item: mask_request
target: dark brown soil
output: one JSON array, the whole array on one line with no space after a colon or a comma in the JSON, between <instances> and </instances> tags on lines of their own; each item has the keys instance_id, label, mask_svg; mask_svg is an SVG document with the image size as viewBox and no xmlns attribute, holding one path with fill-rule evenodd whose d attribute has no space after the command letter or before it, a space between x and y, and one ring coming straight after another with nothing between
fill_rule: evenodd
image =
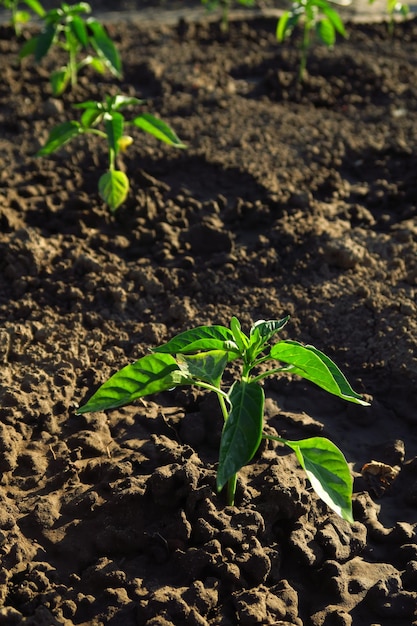
<instances>
[{"instance_id":1,"label":"dark brown soil","mask_svg":"<svg viewBox=\"0 0 417 626\"><path fill-rule=\"evenodd\" d=\"M347 25L351 37L331 50L317 46L311 52L305 84L296 87L297 50L292 42L279 47L274 38L275 19L232 23L228 37L220 34L217 24L199 23L147 28L125 23L108 24L124 59L123 83L85 73L76 89L59 100L51 98L48 77L55 57L36 68L28 58L21 69L17 60L20 43L5 26L1 30L0 137L0 356L2 377L0 383L0 624L150 626L303 626L409 626L417 623L417 331L417 22L397 26L391 41L385 25ZM227 323L236 314L246 328L257 319L279 318L292 315L283 336L315 345L339 363L355 389L373 400L371 408L349 405L305 383L283 379L267 382L266 429L294 439L322 433L343 449L355 475L354 524L350 525L331 513L311 491L293 455L269 443L240 475L236 507L228 507L214 489L221 418L213 398L191 390L176 390L123 409L77 417L74 412L110 374L181 330L204 323ZM133 187L126 203L113 217L97 196L97 180L106 167L105 146L98 141L79 139L49 159L32 158L54 124L74 117L71 104L118 91L148 99L145 108L169 122L189 148L178 152L138 132L122 163ZM373 460L401 469L392 485L361 476L361 467Z\"/></svg>"}]
</instances>

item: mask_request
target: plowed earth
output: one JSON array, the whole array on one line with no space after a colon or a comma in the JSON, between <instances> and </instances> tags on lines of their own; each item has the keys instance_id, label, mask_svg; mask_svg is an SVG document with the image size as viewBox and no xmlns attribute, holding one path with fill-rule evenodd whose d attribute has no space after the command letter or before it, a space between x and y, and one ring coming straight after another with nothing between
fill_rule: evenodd
<instances>
[{"instance_id":1,"label":"plowed earth","mask_svg":"<svg viewBox=\"0 0 417 626\"><path fill-rule=\"evenodd\" d=\"M274 37L275 19L232 23L227 37L209 22L141 29L140 24L108 24L125 62L122 83L85 72L75 90L58 100L51 97L48 75L59 60L53 54L38 68L28 58L21 69L16 57L21 44L5 26L1 32L0 137L0 471L0 625L227 626L235 625L406 626L417 623L417 399L417 22L397 26L391 41L385 25L347 25L350 36L330 51L318 45L311 51L305 83L295 85L298 57L294 42L279 46ZM267 380L266 430L293 439L322 434L342 448L355 476L354 525L342 521L315 497L293 455L272 442L264 445L239 478L236 507L228 507L214 489L221 417L213 397L182 388L122 409L76 417L75 411L110 374L176 333L198 324L228 323L234 313L247 329L255 320L292 316L282 336L315 345L339 363L355 390L372 400L371 408L349 405L299 380ZM189 148L180 152L138 132L120 164L130 177L132 190L125 205L113 216L97 195L97 180L106 167L105 146L98 140L78 139L47 160L32 158L53 125L78 116L71 104L118 91L148 100L143 107L169 122ZM395 468L389 477L360 472L372 460Z\"/></svg>"}]
</instances>

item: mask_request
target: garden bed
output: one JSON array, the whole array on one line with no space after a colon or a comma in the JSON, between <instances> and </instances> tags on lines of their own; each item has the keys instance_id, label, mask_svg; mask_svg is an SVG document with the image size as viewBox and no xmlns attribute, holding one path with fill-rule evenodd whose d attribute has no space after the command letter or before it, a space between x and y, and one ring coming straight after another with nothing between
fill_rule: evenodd
<instances>
[{"instance_id":1,"label":"garden bed","mask_svg":"<svg viewBox=\"0 0 417 626\"><path fill-rule=\"evenodd\" d=\"M413 20L397 25L391 40L385 24L347 25L350 39L339 41L333 51L317 45L310 53L305 84L295 84L298 56L294 43L276 44L274 19L232 21L228 35L221 34L216 23L200 22L141 29L139 24L112 23L107 26L121 53L125 72L122 82L85 71L75 89L58 100L51 97L48 75L54 56L37 68L29 58L20 67L16 57L21 44L7 27L1 28L2 82L0 86L0 354L2 374L0 385L0 503L1 596L0 624L192 626L270 625L407 626L417 622L417 438L416 434L417 332L417 23ZM221 414L212 398L194 390L176 390L113 412L75 416L75 410L109 375L181 330L201 324L227 323L236 314L247 329L256 319L274 319L292 315L281 336L317 346L337 362L355 389L373 402L369 408L347 404L303 382L283 378L265 382L267 431L290 439L326 435L343 450L354 474L354 525L339 519L314 495L293 455L269 441L240 476L235 508L214 492ZM113 216L97 195L97 180L106 167L105 147L98 140L79 138L48 159L33 158L53 125L75 117L72 104L118 91L148 100L143 108L167 120L189 149L179 152L138 132L121 162L132 183L128 201ZM373 460L395 469L376 476L360 470Z\"/></svg>"}]
</instances>

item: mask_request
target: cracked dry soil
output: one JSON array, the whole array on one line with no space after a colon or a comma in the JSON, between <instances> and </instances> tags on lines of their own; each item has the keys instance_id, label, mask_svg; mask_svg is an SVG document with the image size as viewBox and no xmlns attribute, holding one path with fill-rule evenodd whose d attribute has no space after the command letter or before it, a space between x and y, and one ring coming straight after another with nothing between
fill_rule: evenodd
<instances>
[{"instance_id":1,"label":"cracked dry soil","mask_svg":"<svg viewBox=\"0 0 417 626\"><path fill-rule=\"evenodd\" d=\"M350 37L331 50L314 46L309 59L309 75L300 89L293 84L298 56L294 44L276 45L273 19L232 22L229 35L223 37L213 22L149 28L123 22L107 25L121 52L125 70L121 83L85 72L76 89L58 101L50 96L47 67L58 61L52 56L38 68L28 59L20 70L16 57L20 44L4 26L1 31L0 138L0 363L0 603L0 625L241 626L409 626L417 623L417 437L416 432L417 330L417 22L398 25L391 41L384 25L348 25ZM283 336L315 345L337 361L355 389L373 400L370 408L349 405L301 381L267 380L266 430L294 439L322 433L344 450L355 478L353 526L337 518L314 496L292 454L269 442L240 476L236 506L228 508L214 487L221 418L213 397L182 388L119 410L76 417L74 411L110 374L183 329L200 324L228 322L233 313L248 327L254 320L292 316ZM118 91L147 99L146 108L169 122L189 148L178 152L138 133L121 163L133 185L127 203L112 217L97 196L96 182L106 163L102 143L81 139L48 159L32 158L51 126L73 116L71 104ZM394 481L360 473L363 465L374 460L396 468Z\"/></svg>"}]
</instances>

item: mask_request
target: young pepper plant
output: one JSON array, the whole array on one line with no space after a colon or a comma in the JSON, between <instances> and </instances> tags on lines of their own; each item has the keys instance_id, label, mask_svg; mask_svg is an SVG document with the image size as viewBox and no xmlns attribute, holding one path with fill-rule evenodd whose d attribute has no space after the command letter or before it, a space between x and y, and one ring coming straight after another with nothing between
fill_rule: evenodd
<instances>
[{"instance_id":1,"label":"young pepper plant","mask_svg":"<svg viewBox=\"0 0 417 626\"><path fill-rule=\"evenodd\" d=\"M65 51L68 56L68 63L51 73L51 85L53 94L57 96L62 94L70 83L72 88L76 85L79 72L83 67L90 65L101 74L108 70L117 77L121 77L122 69L120 57L114 44L101 24L92 17L85 18L84 15L91 13L91 6L84 1L73 5L62 3L59 8L52 9L42 15L44 26L40 34L33 37L22 47L19 55L21 59L33 54L36 62L40 62L53 46L57 46ZM80 53L89 49L93 52L78 60Z\"/></svg>"},{"instance_id":2,"label":"young pepper plant","mask_svg":"<svg viewBox=\"0 0 417 626\"><path fill-rule=\"evenodd\" d=\"M233 0L201 0L202 4L206 6L209 11L220 8L221 10L221 17L220 26L222 31L226 33L229 27L229 16L230 10ZM238 4L248 7L253 6L256 0L237 0Z\"/></svg>"},{"instance_id":3,"label":"young pepper plant","mask_svg":"<svg viewBox=\"0 0 417 626\"><path fill-rule=\"evenodd\" d=\"M308 51L311 45L314 34L322 43L329 47L334 46L336 39L336 32L346 38L346 33L344 25L338 12L330 6L329 2L325 0L293 0L291 9L283 13L278 21L276 31L276 37L279 42L283 42L286 37L290 36L298 24L302 22L302 38L300 46L300 61L298 73L298 81L303 82L306 69Z\"/></svg>"},{"instance_id":4,"label":"young pepper plant","mask_svg":"<svg viewBox=\"0 0 417 626\"><path fill-rule=\"evenodd\" d=\"M33 11L38 17L43 18L45 15L45 11L39 0L0 0L0 7L2 6L6 9L11 11L11 23L16 35L21 35L21 26L29 21L31 16L28 10L19 8L21 4L24 5L31 11Z\"/></svg>"},{"instance_id":5,"label":"young pepper plant","mask_svg":"<svg viewBox=\"0 0 417 626\"><path fill-rule=\"evenodd\" d=\"M58 125L52 129L44 146L37 152L36 156L48 156L76 137L87 134L95 135L106 140L108 149L108 171L101 176L98 183L99 194L112 212L116 211L126 199L130 186L129 180L126 174L117 168L117 156L133 142L133 137L124 134L125 127L128 125L137 127L170 145L179 148L186 147L179 139L175 133L166 123L149 113L144 113L127 122L121 110L129 106L143 104L143 101L137 98L120 95L107 96L103 102L87 101L74 105L75 108L83 111L80 121L68 121Z\"/></svg>"},{"instance_id":6,"label":"young pepper plant","mask_svg":"<svg viewBox=\"0 0 417 626\"><path fill-rule=\"evenodd\" d=\"M263 378L285 372L305 378L332 394L354 403L367 405L363 398L352 389L342 373L332 360L314 347L289 340L271 342L288 321L288 316L280 320L258 321L252 327L248 336L244 333L237 318L233 317L229 328L221 325L202 326L183 332L137 361L122 368L103 384L86 403L77 410L78 414L117 408L145 396L183 385L194 385L213 392L217 395L224 418L224 425L221 436L217 474L217 489L219 493L227 484L227 501L231 506L234 502L237 472L252 460L263 439L274 440L292 449L319 497L342 518L352 522L352 479L347 462L341 451L328 438L316 437L295 441L263 433L264 399ZM226 365L238 358L241 362L241 375L227 391L223 389L222 380ZM270 368L263 369L268 362Z\"/></svg>"},{"instance_id":7,"label":"young pepper plant","mask_svg":"<svg viewBox=\"0 0 417 626\"><path fill-rule=\"evenodd\" d=\"M386 0L386 8L388 19L388 32L390 37L392 37L394 33L395 21L395 14L400 14L404 19L409 14L410 8L408 4L404 3L399 0ZM369 0L369 4L373 4L376 0Z\"/></svg>"}]
</instances>

